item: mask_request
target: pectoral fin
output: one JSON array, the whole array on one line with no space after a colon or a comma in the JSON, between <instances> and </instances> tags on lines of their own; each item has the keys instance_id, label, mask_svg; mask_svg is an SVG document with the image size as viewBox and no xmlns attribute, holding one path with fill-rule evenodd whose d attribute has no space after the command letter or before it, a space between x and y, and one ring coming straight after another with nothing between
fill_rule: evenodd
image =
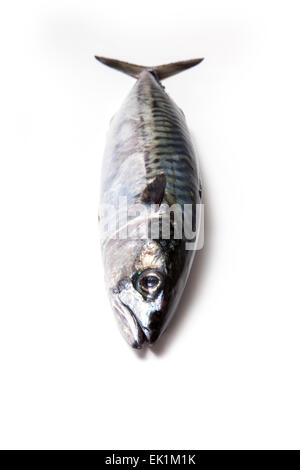
<instances>
[{"instance_id":1,"label":"pectoral fin","mask_svg":"<svg viewBox=\"0 0 300 470\"><path fill-rule=\"evenodd\" d=\"M160 205L164 197L166 184L166 179L165 175L161 174L159 174L148 184L142 194L142 201L151 204L156 204Z\"/></svg>"}]
</instances>

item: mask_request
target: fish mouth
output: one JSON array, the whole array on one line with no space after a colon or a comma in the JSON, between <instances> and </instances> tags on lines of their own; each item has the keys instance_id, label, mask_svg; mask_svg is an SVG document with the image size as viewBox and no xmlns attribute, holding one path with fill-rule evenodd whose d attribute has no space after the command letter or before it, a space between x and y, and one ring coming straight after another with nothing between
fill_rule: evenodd
<instances>
[{"instance_id":1,"label":"fish mouth","mask_svg":"<svg viewBox=\"0 0 300 470\"><path fill-rule=\"evenodd\" d=\"M135 349L141 349L145 341L147 341L147 338L135 315L134 314L131 309L118 299L114 299L113 306L114 313L115 313L120 330L124 338L131 347Z\"/></svg>"},{"instance_id":2,"label":"fish mouth","mask_svg":"<svg viewBox=\"0 0 300 470\"><path fill-rule=\"evenodd\" d=\"M122 335L130 346L135 349L141 349L146 342L150 347L158 339L161 333L161 326L157 320L160 312L152 313L151 322L146 326L141 324L139 319L128 305L124 304L118 297L113 300L113 309Z\"/></svg>"}]
</instances>

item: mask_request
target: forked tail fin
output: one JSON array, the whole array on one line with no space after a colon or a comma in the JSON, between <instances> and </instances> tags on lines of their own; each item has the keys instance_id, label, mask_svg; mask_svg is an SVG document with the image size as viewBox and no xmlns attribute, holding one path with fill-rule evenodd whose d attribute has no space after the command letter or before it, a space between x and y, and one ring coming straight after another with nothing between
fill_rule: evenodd
<instances>
[{"instance_id":1,"label":"forked tail fin","mask_svg":"<svg viewBox=\"0 0 300 470\"><path fill-rule=\"evenodd\" d=\"M95 58L104 64L110 67L122 72L137 79L142 71L146 70L154 74L158 80L162 80L172 76L183 71L187 69L195 66L201 62L203 58L194 59L166 64L158 66L143 66L129 63L109 58L103 57L95 56Z\"/></svg>"}]
</instances>

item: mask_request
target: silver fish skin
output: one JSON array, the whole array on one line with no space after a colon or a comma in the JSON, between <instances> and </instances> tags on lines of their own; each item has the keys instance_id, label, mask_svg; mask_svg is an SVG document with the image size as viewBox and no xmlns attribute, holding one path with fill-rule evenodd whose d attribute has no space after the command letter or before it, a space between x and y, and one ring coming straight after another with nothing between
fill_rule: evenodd
<instances>
[{"instance_id":1,"label":"silver fish skin","mask_svg":"<svg viewBox=\"0 0 300 470\"><path fill-rule=\"evenodd\" d=\"M183 113L165 91L160 80L199 63L201 59L154 67L145 67L97 57L103 63L135 77L137 81L117 114L112 118L103 159L101 192L100 197L100 225L102 229L102 252L106 284L111 304L124 337L131 347L139 349L145 344L153 344L165 330L174 314L188 277L195 252L186 248L186 237L176 238L176 228L182 225L181 215L175 213L171 219L170 237L165 239L159 231L159 236L153 237L150 230L151 224L159 221L170 220L170 209L174 204L183 209L186 204L192 209L187 216L195 221L195 207L201 203L202 192L196 157ZM199 231L199 223L194 227L196 235ZM120 199L127 202L126 206L120 205Z\"/></svg>"}]
</instances>

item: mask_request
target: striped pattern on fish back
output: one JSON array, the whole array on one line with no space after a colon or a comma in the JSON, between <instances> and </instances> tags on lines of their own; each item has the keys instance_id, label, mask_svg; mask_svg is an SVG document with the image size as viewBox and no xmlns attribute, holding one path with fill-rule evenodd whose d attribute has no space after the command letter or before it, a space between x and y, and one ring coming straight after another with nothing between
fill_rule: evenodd
<instances>
[{"instance_id":1,"label":"striped pattern on fish back","mask_svg":"<svg viewBox=\"0 0 300 470\"><path fill-rule=\"evenodd\" d=\"M139 104L141 124L139 128L140 138L145 140L144 153L146 177L150 182L158 174L163 173L166 177L166 191L165 202L169 204L196 204L201 196L201 192L194 152L183 113L169 97L161 86L149 72L146 77L142 77L138 84L137 96Z\"/></svg>"}]
</instances>

